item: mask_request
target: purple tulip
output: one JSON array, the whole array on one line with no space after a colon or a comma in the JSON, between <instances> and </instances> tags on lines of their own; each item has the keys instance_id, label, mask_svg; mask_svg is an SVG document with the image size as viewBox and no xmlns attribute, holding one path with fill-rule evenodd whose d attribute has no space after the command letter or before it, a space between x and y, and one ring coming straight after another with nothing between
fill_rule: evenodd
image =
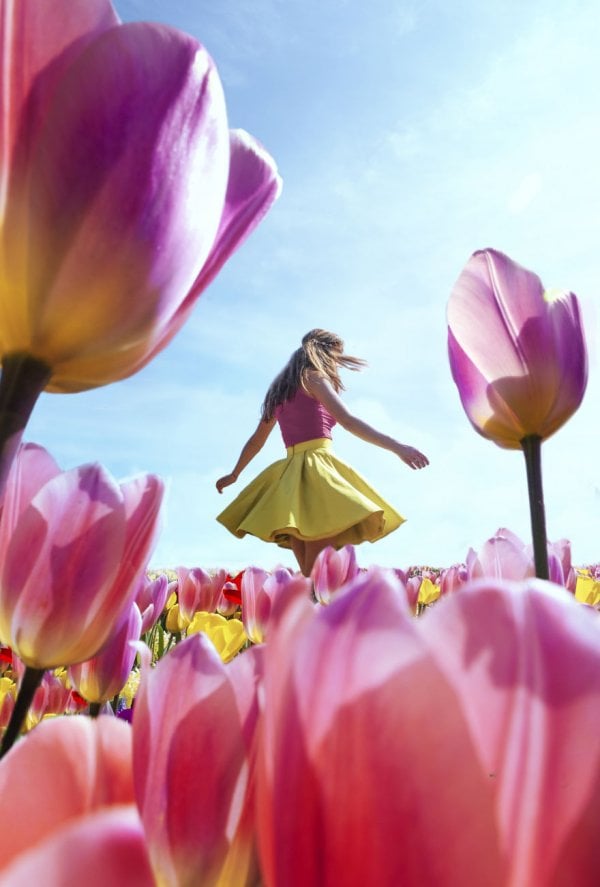
<instances>
[{"instance_id":1,"label":"purple tulip","mask_svg":"<svg viewBox=\"0 0 600 887\"><path fill-rule=\"evenodd\" d=\"M3 220L0 262L3 284L0 296L0 357L24 353L51 369L47 390L66 392L87 389L129 376L147 363L181 327L197 297L266 212L280 191L280 180L270 155L246 133L229 131L221 82L210 56L194 38L163 25L143 23L121 24L108 0L5 3L0 8L3 19L2 134L0 141L0 202Z\"/></svg>"},{"instance_id":2,"label":"purple tulip","mask_svg":"<svg viewBox=\"0 0 600 887\"><path fill-rule=\"evenodd\" d=\"M584 334L577 297L571 293L549 294L538 277L498 251L487 249L473 254L455 284L448 303L449 353L451 369L464 409L475 430L501 447L519 449L524 438L535 436L545 439L558 430L579 407L585 391L587 379L587 358Z\"/></svg>"},{"instance_id":3,"label":"purple tulip","mask_svg":"<svg viewBox=\"0 0 600 887\"><path fill-rule=\"evenodd\" d=\"M451 371L467 416L477 432L504 448L523 450L526 462L536 575L548 579L549 571L541 471L541 443L563 425L581 404L587 381L587 354L578 301L573 293L552 293L545 290L539 277L496 250L486 249L473 254L455 284L448 303L448 342Z\"/></svg>"}]
</instances>

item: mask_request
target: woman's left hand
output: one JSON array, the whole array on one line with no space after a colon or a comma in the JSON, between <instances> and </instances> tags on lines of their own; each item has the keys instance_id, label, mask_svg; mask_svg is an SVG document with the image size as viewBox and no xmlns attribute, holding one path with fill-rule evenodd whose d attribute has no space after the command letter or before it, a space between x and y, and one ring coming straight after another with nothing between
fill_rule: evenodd
<instances>
[{"instance_id":1,"label":"woman's left hand","mask_svg":"<svg viewBox=\"0 0 600 887\"><path fill-rule=\"evenodd\" d=\"M218 479L216 483L216 487L219 493L222 493L223 489L237 481L237 475L233 473L230 473Z\"/></svg>"}]
</instances>

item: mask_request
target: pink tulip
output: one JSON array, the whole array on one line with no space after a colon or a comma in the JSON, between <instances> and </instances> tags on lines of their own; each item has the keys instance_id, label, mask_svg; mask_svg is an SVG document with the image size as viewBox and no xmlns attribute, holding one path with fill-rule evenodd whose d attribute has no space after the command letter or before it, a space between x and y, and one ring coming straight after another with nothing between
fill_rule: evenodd
<instances>
[{"instance_id":1,"label":"pink tulip","mask_svg":"<svg viewBox=\"0 0 600 887\"><path fill-rule=\"evenodd\" d=\"M85 885L89 887L155 887L139 818L133 804L100 811L70 822L58 829L47 839L18 858L4 873L0 872L0 885L7 887L30 887L34 884L42 884L46 887L64 887L68 885Z\"/></svg>"},{"instance_id":2,"label":"pink tulip","mask_svg":"<svg viewBox=\"0 0 600 887\"><path fill-rule=\"evenodd\" d=\"M600 846L597 840L597 813L600 803L600 737L594 729L600 704L600 654L597 613L578 606L564 590L534 579L520 585L490 579L441 600L422 619L414 620L403 606L393 574L373 570L322 609L297 600L284 614L264 650L264 701L258 779L257 827L265 887L304 887L308 884L333 884L346 887L414 885L516 887L564 884L591 887L600 881Z\"/></svg>"},{"instance_id":3,"label":"pink tulip","mask_svg":"<svg viewBox=\"0 0 600 887\"><path fill-rule=\"evenodd\" d=\"M28 667L44 669L77 663L94 656L111 635L124 609L130 605L136 590L139 574L145 567L156 537L163 485L156 476L144 475L118 485L100 465L87 465L61 473L44 449L26 444L19 451L9 476L0 521L0 636Z\"/></svg>"},{"instance_id":4,"label":"pink tulip","mask_svg":"<svg viewBox=\"0 0 600 887\"><path fill-rule=\"evenodd\" d=\"M468 580L466 565L462 564L456 564L441 571L439 578L440 592L441 596L453 593L463 587Z\"/></svg>"},{"instance_id":5,"label":"pink tulip","mask_svg":"<svg viewBox=\"0 0 600 887\"><path fill-rule=\"evenodd\" d=\"M484 543L477 553L473 549L469 550L466 560L466 572L468 579L490 578L494 577L518 581L535 575L534 557L532 546L526 544L515 534L504 527L496 531L495 535ZM571 565L570 543L563 539L556 543L548 543L549 576L551 581L559 585L564 585L574 591L574 572Z\"/></svg>"},{"instance_id":6,"label":"pink tulip","mask_svg":"<svg viewBox=\"0 0 600 887\"><path fill-rule=\"evenodd\" d=\"M261 644L268 633L271 613L276 600L283 605L289 600L299 596L308 598L310 594L311 582L300 574L291 574L289 570L283 567L275 570L270 574L258 567L249 567L244 571L241 584L242 606L242 621L246 635L254 643Z\"/></svg>"},{"instance_id":7,"label":"pink tulip","mask_svg":"<svg viewBox=\"0 0 600 887\"><path fill-rule=\"evenodd\" d=\"M131 642L139 641L142 624L142 618L137 604L133 603L120 620L109 640L95 656L83 662L71 666L68 671L69 681L87 702L97 704L109 701L123 689L130 675L136 655L136 650Z\"/></svg>"},{"instance_id":8,"label":"pink tulip","mask_svg":"<svg viewBox=\"0 0 600 887\"><path fill-rule=\"evenodd\" d=\"M227 573L225 569L219 569L212 575L200 568L189 569L181 566L176 568L177 580L177 594L180 614L187 623L191 620L197 611L214 612L219 602Z\"/></svg>"},{"instance_id":9,"label":"pink tulip","mask_svg":"<svg viewBox=\"0 0 600 887\"><path fill-rule=\"evenodd\" d=\"M43 674L40 684L36 690L27 714L27 725L29 729L48 715L61 715L67 713L72 713L86 706L75 704L73 693L66 685L64 675L59 677L55 672L48 671ZM21 679L26 667L20 663L15 656L15 675Z\"/></svg>"},{"instance_id":10,"label":"pink tulip","mask_svg":"<svg viewBox=\"0 0 600 887\"><path fill-rule=\"evenodd\" d=\"M328 547L318 554L311 575L314 585L314 592L318 601L323 604L328 604L333 594L358 575L359 569L357 564L355 548L351 545L347 545L336 551L333 547Z\"/></svg>"},{"instance_id":11,"label":"pink tulip","mask_svg":"<svg viewBox=\"0 0 600 887\"><path fill-rule=\"evenodd\" d=\"M96 720L81 716L46 719L16 744L0 763L0 794L5 815L0 833L0 884L4 868L24 853L50 837L64 825L78 821L92 813L109 807L132 804L134 799L131 764L131 728L117 719L104 717Z\"/></svg>"},{"instance_id":12,"label":"pink tulip","mask_svg":"<svg viewBox=\"0 0 600 887\"><path fill-rule=\"evenodd\" d=\"M240 827L248 827L247 806L244 801L249 785L249 756L257 714L253 672L259 661L241 654L235 668L224 666L209 640L197 633L177 645L151 670L147 654L133 716L134 772L135 792L157 882L164 885L199 884L209 887L218 883L244 886L252 860L252 845L249 834L240 834Z\"/></svg>"},{"instance_id":13,"label":"pink tulip","mask_svg":"<svg viewBox=\"0 0 600 887\"><path fill-rule=\"evenodd\" d=\"M517 580L533 577L535 572L531 551L516 534L505 528L498 529L495 535L484 543L476 554L471 548L467 555L466 561L467 575L470 580L484 577Z\"/></svg>"},{"instance_id":14,"label":"pink tulip","mask_svg":"<svg viewBox=\"0 0 600 887\"><path fill-rule=\"evenodd\" d=\"M572 293L550 294L545 291L539 278L498 251L487 249L474 253L456 282L448 304L448 339L451 370L467 415L475 430L501 447L519 449L526 437L547 438L562 426L580 405L587 384L587 356L583 330L577 298Z\"/></svg>"},{"instance_id":15,"label":"pink tulip","mask_svg":"<svg viewBox=\"0 0 600 887\"><path fill-rule=\"evenodd\" d=\"M2 225L0 321L0 355L28 354L52 370L48 390L63 392L83 390L124 378L144 366L180 329L198 296L265 214L280 192L280 180L270 155L245 132L229 132L222 86L212 60L196 39L163 25L142 23L121 24L108 0L55 0L51 3L1 1L0 12L3 21L2 122L0 141L0 202Z\"/></svg>"},{"instance_id":16,"label":"pink tulip","mask_svg":"<svg viewBox=\"0 0 600 887\"><path fill-rule=\"evenodd\" d=\"M146 634L158 621L164 610L169 593L169 581L166 574L162 574L151 580L145 573L141 579L136 596L136 600L142 616L142 624L140 635Z\"/></svg>"}]
</instances>

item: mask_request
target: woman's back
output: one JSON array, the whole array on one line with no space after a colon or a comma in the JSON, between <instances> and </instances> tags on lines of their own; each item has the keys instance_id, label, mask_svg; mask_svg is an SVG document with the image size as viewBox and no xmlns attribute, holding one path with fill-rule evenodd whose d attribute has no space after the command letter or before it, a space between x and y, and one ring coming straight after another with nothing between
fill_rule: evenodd
<instances>
[{"instance_id":1,"label":"woman's back","mask_svg":"<svg viewBox=\"0 0 600 887\"><path fill-rule=\"evenodd\" d=\"M274 415L279 424L285 446L290 447L308 440L320 438L331 438L331 430L336 423L335 419L319 401L306 393L300 386L294 396L276 407Z\"/></svg>"}]
</instances>

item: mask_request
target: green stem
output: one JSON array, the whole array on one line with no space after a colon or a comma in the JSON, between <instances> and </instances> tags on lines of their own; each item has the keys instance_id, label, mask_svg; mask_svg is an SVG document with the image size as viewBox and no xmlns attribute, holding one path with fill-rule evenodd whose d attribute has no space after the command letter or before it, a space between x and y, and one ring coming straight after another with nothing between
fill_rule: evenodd
<instances>
[{"instance_id":1,"label":"green stem","mask_svg":"<svg viewBox=\"0 0 600 887\"><path fill-rule=\"evenodd\" d=\"M20 732L33 699L35 692L40 684L45 670L26 667L20 686L14 708L0 746L0 759L7 753L14 743Z\"/></svg>"},{"instance_id":2,"label":"green stem","mask_svg":"<svg viewBox=\"0 0 600 887\"><path fill-rule=\"evenodd\" d=\"M542 439L536 435L531 435L521 439L521 444L525 457L532 533L534 558L536 577L543 579L549 579L546 526L541 467L541 447Z\"/></svg>"},{"instance_id":3,"label":"green stem","mask_svg":"<svg viewBox=\"0 0 600 887\"><path fill-rule=\"evenodd\" d=\"M97 718L99 715L101 707L101 703L97 702L90 702L89 705L89 716L92 718Z\"/></svg>"},{"instance_id":4,"label":"green stem","mask_svg":"<svg viewBox=\"0 0 600 887\"><path fill-rule=\"evenodd\" d=\"M2 356L2 372L0 378L0 493L3 488L9 469L37 399L46 386L52 374L51 368L45 363L25 353L15 353Z\"/></svg>"}]
</instances>

